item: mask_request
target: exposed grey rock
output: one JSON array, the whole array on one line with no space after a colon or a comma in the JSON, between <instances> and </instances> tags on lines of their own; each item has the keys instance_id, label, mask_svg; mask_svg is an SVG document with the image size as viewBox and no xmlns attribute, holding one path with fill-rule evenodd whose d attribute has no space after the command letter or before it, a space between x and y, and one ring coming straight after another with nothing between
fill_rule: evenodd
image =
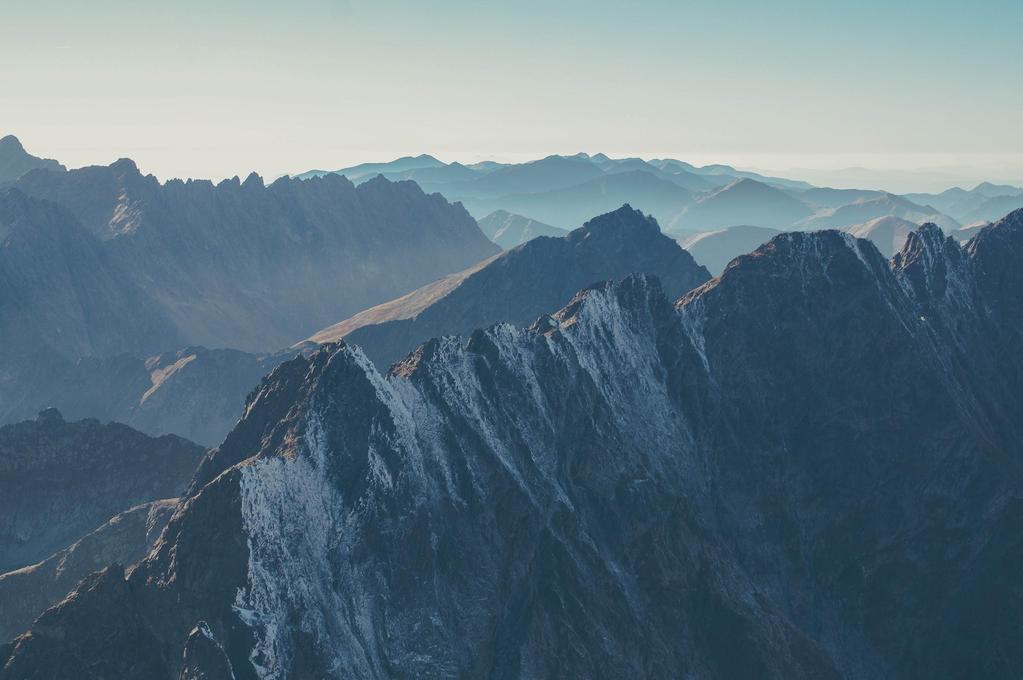
<instances>
[{"instance_id":1,"label":"exposed grey rock","mask_svg":"<svg viewBox=\"0 0 1023 680\"><path fill-rule=\"evenodd\" d=\"M190 633L184 648L182 669L179 676L179 680L235 680L233 670L224 650L205 621L200 621Z\"/></svg>"}]
</instances>

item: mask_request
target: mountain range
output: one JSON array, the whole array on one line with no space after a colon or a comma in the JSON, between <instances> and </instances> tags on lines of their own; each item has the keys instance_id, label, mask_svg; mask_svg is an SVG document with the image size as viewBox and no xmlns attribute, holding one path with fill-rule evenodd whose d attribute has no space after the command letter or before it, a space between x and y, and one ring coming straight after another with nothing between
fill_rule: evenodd
<instances>
[{"instance_id":1,"label":"mountain range","mask_svg":"<svg viewBox=\"0 0 1023 680\"><path fill-rule=\"evenodd\" d=\"M744 225L790 230L845 228L890 215L920 224L931 221L951 232L962 224L994 220L1023 205L1023 188L985 183L969 191L955 188L940 194L914 194L899 197L879 190L817 188L805 182L761 175L721 165L698 166L672 159L611 158L604 154L553 156L519 164L483 163L472 165L446 164L431 156L407 157L388 163L373 163L336 170L358 184L380 174L390 179L414 179L428 192L438 192L450 200L461 202L480 221L495 211L505 211L564 229L574 229L590 217L628 202L653 215L665 229L685 238L691 233ZM323 176L324 171L311 171L298 177Z\"/></svg>"},{"instance_id":2,"label":"mountain range","mask_svg":"<svg viewBox=\"0 0 1023 680\"><path fill-rule=\"evenodd\" d=\"M72 170L29 154L14 137L0 139L0 424L0 484L0 644L0 677L190 678L339 677L748 677L813 678L1010 677L1023 666L1021 580L1023 393L1023 209L1023 189L991 183L929 195L831 188L719 166L581 154L520 163L444 163L429 154L276 180L158 181L127 160Z\"/></svg>"},{"instance_id":3,"label":"mountain range","mask_svg":"<svg viewBox=\"0 0 1023 680\"><path fill-rule=\"evenodd\" d=\"M794 227L800 229L821 229L844 228L863 223L882 217L893 216L919 224L931 221L949 232L958 228L961 224L928 206L920 206L905 198L890 194L883 194L877 197L860 199L848 204L822 210L795 223Z\"/></svg>"},{"instance_id":4,"label":"mountain range","mask_svg":"<svg viewBox=\"0 0 1023 680\"><path fill-rule=\"evenodd\" d=\"M139 335L137 341L120 345L120 351L160 352L191 345L259 352L281 348L334 320L395 296L498 252L465 211L437 196L425 195L415 183L375 179L357 186L336 174L306 181L281 179L266 187L257 175L220 182L171 180L165 183L141 174L133 162L124 159L113 164L63 172L33 171L17 179L0 209L0 224L10 221L9 212L44 214L48 242L58 237L69 243L67 249L94 251L97 266L110 270L111 286L136 297L118 304L117 311L134 316L134 328L122 330L125 321L107 320L102 325L106 333ZM45 256L54 272L16 270L15 297L24 297L58 273L77 265L66 261L68 253L48 252L35 224L15 225L20 246ZM88 298L97 307L87 313L92 319L117 312L99 306L112 304L114 295L106 292ZM81 347L61 345L62 350L105 355L117 348L97 342ZM31 328L31 335L56 341L61 318L46 321L51 326ZM72 291L51 291L45 297L56 306L73 295ZM80 275L72 282L78 287L91 283ZM24 304L24 315L37 316L37 310ZM322 295L321 291L344 291L344 295ZM16 263L0 262L0 266L14 270ZM0 326L0 338L11 332ZM7 244L0 255L7 262Z\"/></svg>"},{"instance_id":5,"label":"mountain range","mask_svg":"<svg viewBox=\"0 0 1023 680\"><path fill-rule=\"evenodd\" d=\"M812 211L804 204L782 190L749 178L742 178L697 199L672 220L669 228L699 231L736 225L754 224L770 228L784 228L810 215Z\"/></svg>"},{"instance_id":6,"label":"mountain range","mask_svg":"<svg viewBox=\"0 0 1023 680\"><path fill-rule=\"evenodd\" d=\"M306 181L282 179L266 186L256 174L215 184L199 180L159 182L125 158L110 165L68 170L54 162L31 159L13 136L0 143L0 167L14 169L0 191L0 423L18 422L54 405L72 417L122 421L151 434L177 433L208 444L217 444L239 418L245 397L269 369L295 353L279 351L320 328L500 252L462 208L422 192L414 182L375 179L356 186L337 174Z\"/></svg>"},{"instance_id":7,"label":"mountain range","mask_svg":"<svg viewBox=\"0 0 1023 680\"><path fill-rule=\"evenodd\" d=\"M183 502L149 555L129 571L115 565L91 576L0 653L7 657L0 678L65 677L85 668L96 677L727 677L823 678L1010 677L1023 665L1020 560L1023 556L1021 345L1023 341L1023 210L981 230L963 247L932 224L917 229L890 261L869 242L838 231L782 233L673 304L655 279L639 275L586 288L561 309L525 328L504 324L429 343L382 376L361 350L341 342L282 364L253 393L240 424L202 461Z\"/></svg>"},{"instance_id":8,"label":"mountain range","mask_svg":"<svg viewBox=\"0 0 1023 680\"><path fill-rule=\"evenodd\" d=\"M177 498L147 502L128 509L115 515L71 544L37 563L0 574L0 610L5 614L0 620L0 639L9 641L28 628L37 617L49 608L65 599L82 579L110 564L132 564L143 558L153 546L177 507Z\"/></svg>"},{"instance_id":9,"label":"mountain range","mask_svg":"<svg viewBox=\"0 0 1023 680\"><path fill-rule=\"evenodd\" d=\"M932 205L966 225L996 220L1008 213L1023 206L1023 188L1007 185L998 185L987 182L983 182L970 190L954 187L938 194L907 194L906 198L914 202Z\"/></svg>"},{"instance_id":10,"label":"mountain range","mask_svg":"<svg viewBox=\"0 0 1023 680\"><path fill-rule=\"evenodd\" d=\"M416 291L404 297L370 309L314 334L309 340L322 344L343 339L359 347L382 370L431 338L469 333L474 329L504 322L525 326L546 312L566 305L580 288L599 281L621 278L637 271L659 277L668 294L675 298L709 280L710 274L673 240L662 234L655 220L626 205L613 212L595 218L561 238L540 237L481 264Z\"/></svg>"}]
</instances>

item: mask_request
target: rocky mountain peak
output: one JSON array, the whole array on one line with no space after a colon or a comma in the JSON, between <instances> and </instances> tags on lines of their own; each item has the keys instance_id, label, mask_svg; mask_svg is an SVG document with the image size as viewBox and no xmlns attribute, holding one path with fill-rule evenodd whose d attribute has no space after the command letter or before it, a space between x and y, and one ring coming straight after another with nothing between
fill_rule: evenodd
<instances>
[{"instance_id":1,"label":"rocky mountain peak","mask_svg":"<svg viewBox=\"0 0 1023 680\"><path fill-rule=\"evenodd\" d=\"M110 169L119 174L142 175L136 163L132 158L122 157L110 164Z\"/></svg>"},{"instance_id":2,"label":"rocky mountain peak","mask_svg":"<svg viewBox=\"0 0 1023 680\"><path fill-rule=\"evenodd\" d=\"M66 168L55 160L40 158L32 155L27 152L19 139L13 135L6 135L0 141L0 183L13 181L34 170L44 170L61 171Z\"/></svg>"},{"instance_id":3,"label":"rocky mountain peak","mask_svg":"<svg viewBox=\"0 0 1023 680\"><path fill-rule=\"evenodd\" d=\"M12 153L19 152L24 153L25 151L24 147L18 138L14 135L8 134L0 139L0 153Z\"/></svg>"},{"instance_id":4,"label":"rocky mountain peak","mask_svg":"<svg viewBox=\"0 0 1023 680\"><path fill-rule=\"evenodd\" d=\"M64 417L58 409L54 407L49 407L39 412L37 417L36 422L43 426L53 426L65 423Z\"/></svg>"},{"instance_id":5,"label":"rocky mountain peak","mask_svg":"<svg viewBox=\"0 0 1023 680\"><path fill-rule=\"evenodd\" d=\"M972 280L967 269L966 259L959 243L934 223L926 223L908 234L904 248L893 256L892 267L897 277L906 284L918 303L927 304L936 299L956 297L966 304L970 304Z\"/></svg>"},{"instance_id":6,"label":"rocky mountain peak","mask_svg":"<svg viewBox=\"0 0 1023 680\"><path fill-rule=\"evenodd\" d=\"M242 184L242 187L246 189L262 189L265 185L262 177L257 173L253 171L246 178Z\"/></svg>"},{"instance_id":7,"label":"rocky mountain peak","mask_svg":"<svg viewBox=\"0 0 1023 680\"><path fill-rule=\"evenodd\" d=\"M617 240L625 239L642 238L661 233L659 225L653 217L645 215L640 211L632 208L629 204L625 204L618 209L594 218L588 221L580 228L571 232L568 237L570 242L593 238Z\"/></svg>"}]
</instances>

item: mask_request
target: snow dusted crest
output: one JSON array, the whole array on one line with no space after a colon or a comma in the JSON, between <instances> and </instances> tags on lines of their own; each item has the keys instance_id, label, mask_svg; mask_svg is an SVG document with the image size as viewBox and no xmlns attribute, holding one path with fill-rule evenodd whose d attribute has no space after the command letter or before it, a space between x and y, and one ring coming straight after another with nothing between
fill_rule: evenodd
<instances>
[{"instance_id":1,"label":"snow dusted crest","mask_svg":"<svg viewBox=\"0 0 1023 680\"><path fill-rule=\"evenodd\" d=\"M378 644L369 644L386 620L376 595L381 587L360 557L387 512L442 514L443 507L470 508L490 497L495 478L528 497L535 508L574 507L577 501L563 475L567 452L557 417L566 398L593 400L609 413L608 437L647 444L634 451L615 449L616 465L635 466L653 450L683 446L692 439L665 388L658 338L672 327L674 315L656 280L637 275L619 282L599 284L578 294L571 304L548 319L543 332L498 325L462 338L433 339L384 378L358 348L340 344L324 349L328 360L313 360L316 388L309 394L296 458L269 456L243 468L241 478L242 514L250 553L247 585L236 594L235 609L258 637L250 659L262 678L280 677L303 667L299 639L319 640L316 671L329 675L382 676L387 663ZM421 650L423 669L454 663L458 635L479 635L482 623L448 621L445 609L426 592L410 600L409 618L388 621L397 645ZM435 553L457 535L452 521L430 525L426 551ZM481 582L472 597L488 599L494 594ZM497 568L484 559L481 569Z\"/></svg>"}]
</instances>

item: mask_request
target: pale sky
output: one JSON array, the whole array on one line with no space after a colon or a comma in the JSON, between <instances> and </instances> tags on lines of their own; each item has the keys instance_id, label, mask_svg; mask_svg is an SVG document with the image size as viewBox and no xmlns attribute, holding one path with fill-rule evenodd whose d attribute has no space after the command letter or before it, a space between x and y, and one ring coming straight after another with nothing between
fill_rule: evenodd
<instances>
[{"instance_id":1,"label":"pale sky","mask_svg":"<svg viewBox=\"0 0 1023 680\"><path fill-rule=\"evenodd\" d=\"M615 155L662 156L811 174L855 165L898 173L909 169L945 179L972 177L1023 182L1023 2L808 2L533 0L510 2L313 0L259 1L0 0L0 134L17 134L31 151L76 166L129 156L162 179L177 176L221 178L254 170L266 176L429 152L445 160L520 159L581 150Z\"/></svg>"}]
</instances>

